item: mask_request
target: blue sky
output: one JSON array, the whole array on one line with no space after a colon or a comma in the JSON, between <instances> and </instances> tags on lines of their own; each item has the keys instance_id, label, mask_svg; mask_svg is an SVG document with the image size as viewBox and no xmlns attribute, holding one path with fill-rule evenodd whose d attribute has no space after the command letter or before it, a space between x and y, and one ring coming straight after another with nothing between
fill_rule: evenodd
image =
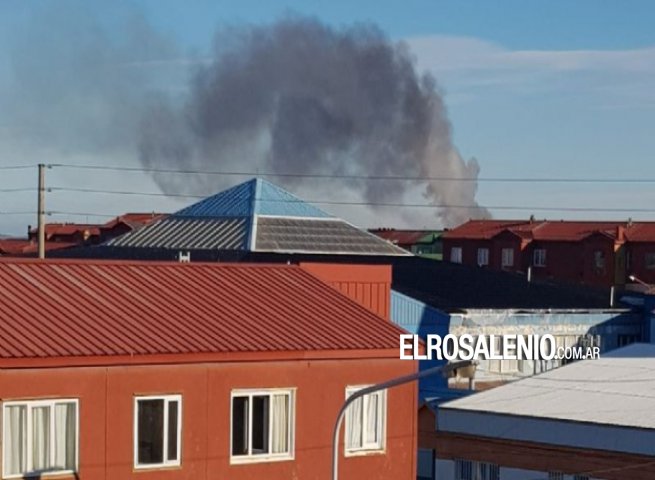
<instances>
[{"instance_id":1,"label":"blue sky","mask_svg":"<svg viewBox=\"0 0 655 480\"><path fill-rule=\"evenodd\" d=\"M290 12L314 16L335 27L365 21L377 24L394 40L408 42L420 68L432 72L441 86L452 124L455 144L465 158L477 157L481 177L513 176L518 177L655 178L654 152L655 98L655 3L650 1L508 1L403 1L320 2L135 0L131 2L32 0L0 0L0 105L32 95L29 89L47 87L49 75L56 75L57 64L42 72L38 71L43 62L29 63L27 71L42 75L42 83L17 81L14 71L17 54L25 50L14 40L26 31L33 33L25 56L40 49L39 38L49 39L47 16L55 10L70 19L93 17L108 36L121 35L123 23L138 15L163 38L160 51L169 52L170 60L207 55L217 25L271 22ZM482 205L570 207L648 208L655 202L654 184L514 184L480 183L477 198ZM81 139L62 148L55 147L62 137L83 136L85 130L67 128L64 120L52 134L50 124L38 127L48 131L43 135L29 121L16 130L13 116L0 110L0 166L38 161L137 164L129 150L96 156ZM125 210L173 210L185 205L183 200L156 198L65 197L53 195L51 209L118 214ZM48 179L66 185L81 180L90 185L113 183L154 191L157 187L147 179L74 176L56 171ZM401 217L390 211L381 218L389 226L437 227L432 216L423 211ZM554 218L654 218L654 213L539 212L536 216ZM365 208L332 208L333 212L363 226L372 226L381 220ZM33 209L33 195L0 194L0 212ZM168 65L165 88L184 89L188 78L188 65ZM0 232L19 233L34 219L28 215L0 215ZM25 172L0 172L0 188L33 185L34 176ZM528 217L530 210L520 211L491 210L495 217ZM52 217L52 221L81 220L76 217ZM43 102L58 95L53 86ZM92 115L83 122L89 129L94 125ZM85 108L93 108L93 97L90 93Z\"/></svg>"}]
</instances>

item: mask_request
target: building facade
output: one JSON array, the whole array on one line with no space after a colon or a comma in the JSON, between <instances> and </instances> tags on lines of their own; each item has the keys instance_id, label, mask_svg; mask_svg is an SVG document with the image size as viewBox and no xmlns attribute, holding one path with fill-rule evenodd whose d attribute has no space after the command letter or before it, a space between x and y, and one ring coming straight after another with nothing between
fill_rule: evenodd
<instances>
[{"instance_id":1,"label":"building facade","mask_svg":"<svg viewBox=\"0 0 655 480\"><path fill-rule=\"evenodd\" d=\"M602 287L622 286L630 282L629 275L634 275L646 283L655 283L655 222L610 222L538 221L533 219L528 221L473 220L444 233L444 260L493 269L527 273L536 279L554 279Z\"/></svg>"},{"instance_id":2,"label":"building facade","mask_svg":"<svg viewBox=\"0 0 655 480\"><path fill-rule=\"evenodd\" d=\"M332 430L341 404L357 389L416 371L416 363L398 360L398 328L299 266L190 264L147 262L38 261L9 259L0 261L0 312L0 396L2 415L2 478L54 476L67 479L141 478L146 479L292 478L321 479L329 476L332 454ZM339 447L341 476L415 479L417 388L411 384L363 397L348 410Z\"/></svg>"},{"instance_id":3,"label":"building facade","mask_svg":"<svg viewBox=\"0 0 655 480\"><path fill-rule=\"evenodd\" d=\"M597 360L580 361L543 374L445 403L434 408L422 407L419 413L419 444L422 449L434 452L433 478L441 480L519 480L534 479L597 480L643 480L655 478L655 424L649 406L652 399L655 346L647 344L634 344L603 356Z\"/></svg>"}]
</instances>

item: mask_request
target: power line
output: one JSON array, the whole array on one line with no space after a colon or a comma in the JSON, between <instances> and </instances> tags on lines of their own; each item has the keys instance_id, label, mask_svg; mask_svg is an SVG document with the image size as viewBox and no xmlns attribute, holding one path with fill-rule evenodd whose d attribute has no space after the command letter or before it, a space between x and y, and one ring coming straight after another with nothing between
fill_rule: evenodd
<instances>
[{"instance_id":1,"label":"power line","mask_svg":"<svg viewBox=\"0 0 655 480\"><path fill-rule=\"evenodd\" d=\"M25 187L27 188L10 188L0 189L0 193L10 193L29 192L33 192L37 190L36 188L29 188Z\"/></svg>"},{"instance_id":2,"label":"power line","mask_svg":"<svg viewBox=\"0 0 655 480\"><path fill-rule=\"evenodd\" d=\"M327 205L362 206L370 206L404 208L432 208L471 209L479 208L482 206L473 204L467 205L443 204L384 202L346 201L311 199L304 200L278 199L267 201L283 203L309 203ZM600 207L562 207L538 206L492 205L484 205L485 208L493 210L534 211L551 211L618 213L655 213L655 208L626 208L610 207L606 208ZM187 194L173 193L128 191L64 187L51 187L47 191L56 192L68 192L98 194L167 197L196 198L207 198L208 195Z\"/></svg>"},{"instance_id":3,"label":"power line","mask_svg":"<svg viewBox=\"0 0 655 480\"><path fill-rule=\"evenodd\" d=\"M655 178L598 178L572 177L568 178L556 177L462 177L438 176L377 175L333 174L276 172L242 171L221 171L189 169L174 169L100 165L80 164L49 164L48 167L92 170L173 174L204 175L244 176L303 178L330 179L347 179L369 181L410 181L414 182L429 181L474 182L519 183L643 183L655 183Z\"/></svg>"},{"instance_id":4,"label":"power line","mask_svg":"<svg viewBox=\"0 0 655 480\"><path fill-rule=\"evenodd\" d=\"M114 214L98 213L79 212L69 211L47 211L45 215L54 216L60 216L64 215L73 216L83 216L96 217L113 218L118 216L117 214L113 213Z\"/></svg>"},{"instance_id":5,"label":"power line","mask_svg":"<svg viewBox=\"0 0 655 480\"><path fill-rule=\"evenodd\" d=\"M16 165L0 166L0 170L18 170L36 168L36 164L32 165Z\"/></svg>"}]
</instances>

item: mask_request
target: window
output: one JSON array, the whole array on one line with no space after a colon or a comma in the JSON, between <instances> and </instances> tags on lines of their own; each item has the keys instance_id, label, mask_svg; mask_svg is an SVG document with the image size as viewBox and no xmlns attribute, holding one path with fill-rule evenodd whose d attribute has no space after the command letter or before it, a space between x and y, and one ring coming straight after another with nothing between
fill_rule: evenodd
<instances>
[{"instance_id":1,"label":"window","mask_svg":"<svg viewBox=\"0 0 655 480\"><path fill-rule=\"evenodd\" d=\"M655 269L655 253L650 252L645 254L645 267L648 269Z\"/></svg>"},{"instance_id":2,"label":"window","mask_svg":"<svg viewBox=\"0 0 655 480\"><path fill-rule=\"evenodd\" d=\"M500 470L499 466L495 464L465 460L455 460L455 475L454 480L500 480Z\"/></svg>"},{"instance_id":3,"label":"window","mask_svg":"<svg viewBox=\"0 0 655 480\"><path fill-rule=\"evenodd\" d=\"M503 248L501 251L501 266L504 267L510 267L514 266L514 249L512 248Z\"/></svg>"},{"instance_id":4,"label":"window","mask_svg":"<svg viewBox=\"0 0 655 480\"><path fill-rule=\"evenodd\" d=\"M180 465L181 422L182 412L181 404L182 400L180 395L169 395L165 396L135 397L134 446L134 463L136 468L148 468Z\"/></svg>"},{"instance_id":5,"label":"window","mask_svg":"<svg viewBox=\"0 0 655 480\"><path fill-rule=\"evenodd\" d=\"M574 475L573 480L590 480L588 476L584 475Z\"/></svg>"},{"instance_id":6,"label":"window","mask_svg":"<svg viewBox=\"0 0 655 480\"><path fill-rule=\"evenodd\" d=\"M5 402L3 410L3 478L22 478L34 473L71 473L77 471L78 453L78 400L71 399L67 400L50 400Z\"/></svg>"},{"instance_id":7,"label":"window","mask_svg":"<svg viewBox=\"0 0 655 480\"><path fill-rule=\"evenodd\" d=\"M542 267L546 265L546 250L544 249L535 249L533 253L533 266Z\"/></svg>"},{"instance_id":8,"label":"window","mask_svg":"<svg viewBox=\"0 0 655 480\"><path fill-rule=\"evenodd\" d=\"M293 458L293 423L294 401L293 390L258 390L236 391L232 393L231 432L231 459L233 463L259 461L267 461L275 459L288 459Z\"/></svg>"},{"instance_id":9,"label":"window","mask_svg":"<svg viewBox=\"0 0 655 480\"><path fill-rule=\"evenodd\" d=\"M380 391L365 395L355 400L347 409L345 422L346 428L346 454L354 454L372 451L380 451L384 449L385 445L386 401L386 391ZM348 387L345 394L347 398L364 387Z\"/></svg>"},{"instance_id":10,"label":"window","mask_svg":"<svg viewBox=\"0 0 655 480\"><path fill-rule=\"evenodd\" d=\"M560 472L549 472L548 475L548 480L564 480L564 474Z\"/></svg>"},{"instance_id":11,"label":"window","mask_svg":"<svg viewBox=\"0 0 655 480\"><path fill-rule=\"evenodd\" d=\"M479 248L477 251L477 261L479 266L485 266L489 264L489 249L487 248Z\"/></svg>"},{"instance_id":12,"label":"window","mask_svg":"<svg viewBox=\"0 0 655 480\"><path fill-rule=\"evenodd\" d=\"M462 263L462 248L460 247L453 247L451 248L450 261L453 263Z\"/></svg>"},{"instance_id":13,"label":"window","mask_svg":"<svg viewBox=\"0 0 655 480\"><path fill-rule=\"evenodd\" d=\"M601 250L598 250L594 251L594 268L598 271L604 270L605 268L605 253Z\"/></svg>"}]
</instances>

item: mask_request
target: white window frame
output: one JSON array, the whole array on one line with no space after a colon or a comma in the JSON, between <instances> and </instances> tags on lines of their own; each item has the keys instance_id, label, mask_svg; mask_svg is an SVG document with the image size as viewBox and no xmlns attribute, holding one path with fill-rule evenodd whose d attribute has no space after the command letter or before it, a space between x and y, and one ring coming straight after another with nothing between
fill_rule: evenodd
<instances>
[{"instance_id":1,"label":"white window frame","mask_svg":"<svg viewBox=\"0 0 655 480\"><path fill-rule=\"evenodd\" d=\"M514 265L514 248L502 248L501 251L501 267L513 267Z\"/></svg>"},{"instance_id":2,"label":"white window frame","mask_svg":"<svg viewBox=\"0 0 655 480\"><path fill-rule=\"evenodd\" d=\"M489 248L483 247L477 249L477 262L478 266L488 266L489 264Z\"/></svg>"},{"instance_id":3,"label":"white window frame","mask_svg":"<svg viewBox=\"0 0 655 480\"><path fill-rule=\"evenodd\" d=\"M544 248L538 248L533 251L533 266L538 267L545 267L547 262L546 249Z\"/></svg>"},{"instance_id":4,"label":"white window frame","mask_svg":"<svg viewBox=\"0 0 655 480\"><path fill-rule=\"evenodd\" d=\"M173 467L177 467L181 465L182 449L182 422L183 410L182 395L178 394L169 394L167 395L140 395L134 397L133 442L133 461L134 469L157 469ZM163 462L142 464L138 460L138 407L139 401L149 401L152 400L164 400L164 420L162 437L163 447ZM174 460L168 460L168 431L169 427L168 408L169 402L178 401L177 430L177 458Z\"/></svg>"},{"instance_id":5,"label":"white window frame","mask_svg":"<svg viewBox=\"0 0 655 480\"><path fill-rule=\"evenodd\" d=\"M386 453L387 408L387 390L385 389L364 396L359 399L362 403L362 447L348 447L347 442L347 437L344 436L344 453L345 457ZM364 437L365 433L365 426L364 421L367 417L366 407L367 405L366 398L373 395L378 397L377 403L379 411L377 416L378 420L378 425L377 423L379 442L367 442ZM345 399L348 399L353 393L372 385L358 385L356 386L347 386L345 392ZM348 412L350 405L345 414L345 431L344 435L347 435L349 418Z\"/></svg>"},{"instance_id":6,"label":"white window frame","mask_svg":"<svg viewBox=\"0 0 655 480\"><path fill-rule=\"evenodd\" d=\"M229 444L230 464L243 464L282 461L294 460L295 456L295 414L296 410L295 406L296 388L270 388L268 389L236 389L231 392L230 401L230 417ZM252 397L259 396L267 396L271 397L274 395L287 395L289 399L288 403L289 407L288 418L288 439L289 451L282 453L252 453L252 436L251 432L252 426ZM248 397L248 453L241 455L233 455L233 406L235 397ZM269 423L268 433L269 437L268 441L269 449L272 444L272 439L273 429L271 425L273 418L271 411L273 407L273 402L269 400L269 413L268 417Z\"/></svg>"},{"instance_id":7,"label":"white window frame","mask_svg":"<svg viewBox=\"0 0 655 480\"><path fill-rule=\"evenodd\" d=\"M79 405L79 399L71 398L31 400L15 400L2 402L3 410L2 418L3 422L2 441L3 479L22 478L33 476L37 476L41 477L59 475L71 475L79 472L79 420L80 416ZM52 438L55 430L54 427L55 417L52 413L56 405L74 403L75 405L75 467L71 470L53 470L35 473L31 468L33 462L32 445L30 439L32 435L32 409L42 407L48 407L51 409L50 420L50 457L54 456L55 443ZM4 460L5 448L7 442L5 426L8 422L7 417L8 408L14 406L25 406L27 411L26 425L27 433L27 445L26 460L28 471L18 474L7 474L5 470L7 464Z\"/></svg>"},{"instance_id":8,"label":"white window frame","mask_svg":"<svg viewBox=\"0 0 655 480\"><path fill-rule=\"evenodd\" d=\"M462 247L451 247L450 254L450 262L453 263L462 263L463 251Z\"/></svg>"}]
</instances>

